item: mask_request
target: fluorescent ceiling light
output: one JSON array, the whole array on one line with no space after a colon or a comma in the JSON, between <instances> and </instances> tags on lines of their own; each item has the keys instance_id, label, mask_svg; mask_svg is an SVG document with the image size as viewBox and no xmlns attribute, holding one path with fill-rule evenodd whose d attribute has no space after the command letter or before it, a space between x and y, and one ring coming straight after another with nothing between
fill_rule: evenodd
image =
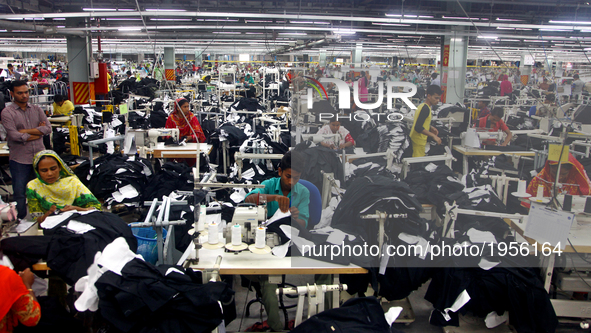
<instances>
[{"instance_id":1,"label":"fluorescent ceiling light","mask_svg":"<svg viewBox=\"0 0 591 333\"><path fill-rule=\"evenodd\" d=\"M107 21L130 21L128 20L137 21L141 21L141 18L106 18Z\"/></svg>"},{"instance_id":2,"label":"fluorescent ceiling light","mask_svg":"<svg viewBox=\"0 0 591 333\"><path fill-rule=\"evenodd\" d=\"M386 13L385 16L390 17L402 17L402 15L400 14L390 14Z\"/></svg>"},{"instance_id":3,"label":"fluorescent ceiling light","mask_svg":"<svg viewBox=\"0 0 591 333\"><path fill-rule=\"evenodd\" d=\"M374 25L387 26L403 26L407 27L412 25L409 24L405 24L391 23L380 23L375 22L371 23Z\"/></svg>"},{"instance_id":4,"label":"fluorescent ceiling light","mask_svg":"<svg viewBox=\"0 0 591 333\"><path fill-rule=\"evenodd\" d=\"M192 21L192 19L188 18L150 18L150 20L155 21Z\"/></svg>"},{"instance_id":5,"label":"fluorescent ceiling light","mask_svg":"<svg viewBox=\"0 0 591 333\"><path fill-rule=\"evenodd\" d=\"M297 21L291 20L288 22L295 24L311 24L326 25L330 24L330 22L320 21Z\"/></svg>"},{"instance_id":6,"label":"fluorescent ceiling light","mask_svg":"<svg viewBox=\"0 0 591 333\"><path fill-rule=\"evenodd\" d=\"M339 34L352 35L356 33L355 31L348 29L332 29L333 33Z\"/></svg>"},{"instance_id":7,"label":"fluorescent ceiling light","mask_svg":"<svg viewBox=\"0 0 591 333\"><path fill-rule=\"evenodd\" d=\"M53 18L53 20L66 20L66 18Z\"/></svg>"},{"instance_id":8,"label":"fluorescent ceiling light","mask_svg":"<svg viewBox=\"0 0 591 333\"><path fill-rule=\"evenodd\" d=\"M83 11L116 11L116 9L112 8L83 8Z\"/></svg>"},{"instance_id":9,"label":"fluorescent ceiling light","mask_svg":"<svg viewBox=\"0 0 591 333\"><path fill-rule=\"evenodd\" d=\"M1 30L0 31L1 32L7 32L7 30L3 29Z\"/></svg>"},{"instance_id":10,"label":"fluorescent ceiling light","mask_svg":"<svg viewBox=\"0 0 591 333\"><path fill-rule=\"evenodd\" d=\"M522 40L514 39L500 39L501 41L514 42L519 42Z\"/></svg>"},{"instance_id":11,"label":"fluorescent ceiling light","mask_svg":"<svg viewBox=\"0 0 591 333\"><path fill-rule=\"evenodd\" d=\"M510 19L500 18L496 18L496 21L500 21L515 22L520 22L525 20L515 19Z\"/></svg>"},{"instance_id":12,"label":"fluorescent ceiling light","mask_svg":"<svg viewBox=\"0 0 591 333\"><path fill-rule=\"evenodd\" d=\"M141 31L142 28L140 27L122 27L118 28L118 31Z\"/></svg>"},{"instance_id":13,"label":"fluorescent ceiling light","mask_svg":"<svg viewBox=\"0 0 591 333\"><path fill-rule=\"evenodd\" d=\"M529 31L533 29L527 28L519 28L503 27L498 27L495 29L502 30L512 30Z\"/></svg>"},{"instance_id":14,"label":"fluorescent ceiling light","mask_svg":"<svg viewBox=\"0 0 591 333\"><path fill-rule=\"evenodd\" d=\"M241 32L224 31L223 31L219 32L213 32L211 33L222 34L241 34Z\"/></svg>"},{"instance_id":15,"label":"fluorescent ceiling light","mask_svg":"<svg viewBox=\"0 0 591 333\"><path fill-rule=\"evenodd\" d=\"M554 20L550 20L549 23L564 24L582 24L587 25L591 24L591 22L589 21L566 21Z\"/></svg>"},{"instance_id":16,"label":"fluorescent ceiling light","mask_svg":"<svg viewBox=\"0 0 591 333\"><path fill-rule=\"evenodd\" d=\"M24 20L44 20L44 18L36 17L32 18L30 17L26 17L28 18L24 18ZM8 20L23 20L23 18L8 18Z\"/></svg>"},{"instance_id":17,"label":"fluorescent ceiling light","mask_svg":"<svg viewBox=\"0 0 591 333\"><path fill-rule=\"evenodd\" d=\"M478 36L479 39L494 39L494 40L498 39L498 36Z\"/></svg>"},{"instance_id":18,"label":"fluorescent ceiling light","mask_svg":"<svg viewBox=\"0 0 591 333\"><path fill-rule=\"evenodd\" d=\"M65 26L57 26L57 28L65 28Z\"/></svg>"},{"instance_id":19,"label":"fluorescent ceiling light","mask_svg":"<svg viewBox=\"0 0 591 333\"><path fill-rule=\"evenodd\" d=\"M417 17L422 18L434 18L434 16L426 15L420 15Z\"/></svg>"},{"instance_id":20,"label":"fluorescent ceiling light","mask_svg":"<svg viewBox=\"0 0 591 333\"><path fill-rule=\"evenodd\" d=\"M543 40L525 40L525 42L533 42L544 43L548 43L551 41Z\"/></svg>"},{"instance_id":21,"label":"fluorescent ceiling light","mask_svg":"<svg viewBox=\"0 0 591 333\"><path fill-rule=\"evenodd\" d=\"M12 30L12 32L34 32L31 30Z\"/></svg>"},{"instance_id":22,"label":"fluorescent ceiling light","mask_svg":"<svg viewBox=\"0 0 591 333\"><path fill-rule=\"evenodd\" d=\"M237 19L205 19L205 21L210 22L219 22L217 21L226 22L236 22L239 20Z\"/></svg>"},{"instance_id":23,"label":"fluorescent ceiling light","mask_svg":"<svg viewBox=\"0 0 591 333\"><path fill-rule=\"evenodd\" d=\"M119 8L116 10L121 11L135 11L135 9L129 9Z\"/></svg>"},{"instance_id":24,"label":"fluorescent ceiling light","mask_svg":"<svg viewBox=\"0 0 591 333\"><path fill-rule=\"evenodd\" d=\"M307 35L307 33L295 32L287 32L283 33L279 33L279 35Z\"/></svg>"},{"instance_id":25,"label":"fluorescent ceiling light","mask_svg":"<svg viewBox=\"0 0 591 333\"><path fill-rule=\"evenodd\" d=\"M265 33L259 32L246 32L247 35L261 35Z\"/></svg>"},{"instance_id":26,"label":"fluorescent ceiling light","mask_svg":"<svg viewBox=\"0 0 591 333\"><path fill-rule=\"evenodd\" d=\"M574 30L570 29L555 29L545 28L541 28L543 29L539 29L539 31L552 31L565 32L569 32Z\"/></svg>"},{"instance_id":27,"label":"fluorescent ceiling light","mask_svg":"<svg viewBox=\"0 0 591 333\"><path fill-rule=\"evenodd\" d=\"M184 12L187 10L183 9L146 9L146 11L161 12Z\"/></svg>"},{"instance_id":28,"label":"fluorescent ceiling light","mask_svg":"<svg viewBox=\"0 0 591 333\"><path fill-rule=\"evenodd\" d=\"M245 20L246 23L273 23L273 21L271 20Z\"/></svg>"}]
</instances>

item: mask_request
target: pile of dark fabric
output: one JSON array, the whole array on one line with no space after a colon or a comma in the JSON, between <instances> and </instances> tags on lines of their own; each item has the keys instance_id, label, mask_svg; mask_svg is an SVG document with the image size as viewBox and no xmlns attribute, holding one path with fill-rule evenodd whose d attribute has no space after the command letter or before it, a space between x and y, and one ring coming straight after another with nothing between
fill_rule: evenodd
<instances>
[{"instance_id":1,"label":"pile of dark fabric","mask_svg":"<svg viewBox=\"0 0 591 333\"><path fill-rule=\"evenodd\" d=\"M519 113L512 115L507 116L506 124L510 130L530 130L538 128L538 121L532 118L528 117L526 113Z\"/></svg>"},{"instance_id":2,"label":"pile of dark fabric","mask_svg":"<svg viewBox=\"0 0 591 333\"><path fill-rule=\"evenodd\" d=\"M115 214L99 211L83 215L75 213L61 222L51 229L44 229L44 236L31 236L13 237L2 240L1 246L3 253L9 257L17 270L23 270L41 259L46 260L49 267L69 285L74 285L76 281L87 274L87 270L94 261L95 255L98 251L102 251L105 247L118 237L124 237L131 251L135 252L137 248L137 241L131 230L125 222ZM75 221L92 226L94 229L81 234L75 232L66 227L70 221Z\"/></svg>"},{"instance_id":3,"label":"pile of dark fabric","mask_svg":"<svg viewBox=\"0 0 591 333\"><path fill-rule=\"evenodd\" d=\"M334 178L343 181L344 179L343 168L340 160L334 150L321 146L309 148L309 143L304 142L296 146L295 150L301 152L304 160L305 169L301 174L301 178L309 181L314 184L317 188L322 188L323 180L322 172L327 173L334 173Z\"/></svg>"},{"instance_id":4,"label":"pile of dark fabric","mask_svg":"<svg viewBox=\"0 0 591 333\"><path fill-rule=\"evenodd\" d=\"M444 208L444 202L448 199L450 195L455 193L460 192L464 189L464 185L455 177L455 175L451 169L445 165L440 165L431 171L421 170L412 171L409 173L404 181L409 184L410 187L416 195L416 199L425 204L432 204L439 208L440 207Z\"/></svg>"},{"instance_id":5,"label":"pile of dark fabric","mask_svg":"<svg viewBox=\"0 0 591 333\"><path fill-rule=\"evenodd\" d=\"M258 99L254 98L242 98L231 105L229 110L232 112L233 111L244 111L242 110L251 111L262 111L260 112L266 111L264 107L260 105Z\"/></svg>"},{"instance_id":6,"label":"pile of dark fabric","mask_svg":"<svg viewBox=\"0 0 591 333\"><path fill-rule=\"evenodd\" d=\"M150 180L142 192L142 200L150 200L155 199L162 200L163 196L169 196L174 190L187 191L193 191L193 177L191 174L191 169L185 162L166 162Z\"/></svg>"},{"instance_id":7,"label":"pile of dark fabric","mask_svg":"<svg viewBox=\"0 0 591 333\"><path fill-rule=\"evenodd\" d=\"M401 159L405 151L410 145L410 141L409 137L410 131L404 123L389 123L368 129L366 126L366 131L358 135L356 145L362 147L366 153L372 153L385 152L389 149L394 150L395 162L400 162Z\"/></svg>"},{"instance_id":8,"label":"pile of dark fabric","mask_svg":"<svg viewBox=\"0 0 591 333\"><path fill-rule=\"evenodd\" d=\"M135 84L134 90L130 91L137 95L144 96L148 97L151 101L155 97L155 93L159 86L159 81L155 79L145 77Z\"/></svg>"},{"instance_id":9,"label":"pile of dark fabric","mask_svg":"<svg viewBox=\"0 0 591 333\"><path fill-rule=\"evenodd\" d=\"M162 265L157 267L138 259L133 259L126 264L119 275L111 271L105 272L95 283L98 293L100 314L116 328L124 332L136 332L140 333L155 332L191 332L196 333L209 332L216 328L224 319L227 324L236 317L225 305L232 304L233 292L224 282L211 282L204 285L201 281L201 276L189 269L185 269L179 266L170 266ZM224 313L219 304L224 305Z\"/></svg>"},{"instance_id":10,"label":"pile of dark fabric","mask_svg":"<svg viewBox=\"0 0 591 333\"><path fill-rule=\"evenodd\" d=\"M558 324L555 312L537 272L528 268L519 268L503 268L495 267L489 270L484 270L477 268L441 268L434 274L425 298L433 304L435 308L430 317L430 323L439 326L459 326L459 315L470 311L477 316L484 317L493 312L501 315L508 311L510 324L519 332L554 332ZM469 301L456 312L444 310L451 307L463 293L468 293Z\"/></svg>"},{"instance_id":11,"label":"pile of dark fabric","mask_svg":"<svg viewBox=\"0 0 591 333\"><path fill-rule=\"evenodd\" d=\"M108 205L115 203L124 203L130 205L139 205L141 199L141 195L145 190L148 183L152 184L151 179L154 172L150 161L138 157L119 154L105 154L95 159L92 170L89 162L85 162L76 168L75 172L78 177L90 190L98 199L104 199ZM125 187L123 191L119 190Z\"/></svg>"}]
</instances>

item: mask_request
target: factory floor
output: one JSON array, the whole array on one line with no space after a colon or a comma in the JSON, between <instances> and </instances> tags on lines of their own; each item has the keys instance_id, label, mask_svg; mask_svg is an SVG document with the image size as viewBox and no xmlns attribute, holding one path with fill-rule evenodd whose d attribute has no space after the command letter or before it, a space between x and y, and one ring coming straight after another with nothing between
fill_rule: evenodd
<instances>
[{"instance_id":1,"label":"factory floor","mask_svg":"<svg viewBox=\"0 0 591 333\"><path fill-rule=\"evenodd\" d=\"M412 307L414 314L414 322L407 324L401 324L395 323L392 327L403 332L438 333L462 333L483 332L494 333L517 332L507 325L502 325L494 329L486 329L483 319L470 316L460 317L460 327L439 327L429 324L429 317L432 310L432 304L423 298L430 283L427 283L419 289L411 294L408 298ZM233 288L236 292L236 304L237 318L226 326L228 332L245 332L247 328L260 321L260 303L253 304L250 309L250 316L242 318L245 311L245 304L255 297L253 292L249 292L247 297L247 289L240 286L240 278L235 275ZM584 330L580 328L579 321L573 321L570 323L560 323L556 331L558 333L576 333L591 332L589 329ZM286 276L286 282L299 286L304 286L308 283L314 283L314 276L303 276ZM294 320L296 313L296 307L288 310L289 320ZM285 304L294 304L298 301L294 299L286 299ZM263 320L266 320L266 315L263 311ZM307 313L304 310L304 319ZM283 313L281 317L283 321Z\"/></svg>"}]
</instances>

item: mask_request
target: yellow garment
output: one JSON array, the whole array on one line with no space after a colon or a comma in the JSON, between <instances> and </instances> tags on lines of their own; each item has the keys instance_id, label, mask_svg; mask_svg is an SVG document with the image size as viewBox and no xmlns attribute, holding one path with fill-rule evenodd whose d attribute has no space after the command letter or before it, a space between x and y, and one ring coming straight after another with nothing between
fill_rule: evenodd
<instances>
[{"instance_id":1,"label":"yellow garment","mask_svg":"<svg viewBox=\"0 0 591 333\"><path fill-rule=\"evenodd\" d=\"M102 206L97 199L55 152L49 150L45 150L36 154L33 165L37 178L30 181L27 185L26 194L29 211L34 218L41 216L50 209L52 205L56 205L59 210L68 205L72 205L84 208L93 207L100 210ZM38 164L42 156L51 156L57 161L60 168L60 177L56 182L49 184L42 180L37 170Z\"/></svg>"},{"instance_id":2,"label":"yellow garment","mask_svg":"<svg viewBox=\"0 0 591 333\"><path fill-rule=\"evenodd\" d=\"M422 127L428 131L429 131L431 126L431 122L432 116L430 107L425 103L421 103L418 107L415 113L412 128L409 136L412 142L413 148L413 157L420 157L425 156L425 148L427 141L428 136L421 133L415 132L415 126L421 111L423 107L427 107L429 111L428 115Z\"/></svg>"},{"instance_id":3,"label":"yellow garment","mask_svg":"<svg viewBox=\"0 0 591 333\"><path fill-rule=\"evenodd\" d=\"M107 76L108 82L107 80L108 84L108 92L110 92L111 79L111 75L107 72Z\"/></svg>"},{"instance_id":4,"label":"yellow garment","mask_svg":"<svg viewBox=\"0 0 591 333\"><path fill-rule=\"evenodd\" d=\"M72 102L68 100L65 100L61 107L54 102L53 105L53 114L56 115L64 115L71 116L72 112L75 108Z\"/></svg>"}]
</instances>

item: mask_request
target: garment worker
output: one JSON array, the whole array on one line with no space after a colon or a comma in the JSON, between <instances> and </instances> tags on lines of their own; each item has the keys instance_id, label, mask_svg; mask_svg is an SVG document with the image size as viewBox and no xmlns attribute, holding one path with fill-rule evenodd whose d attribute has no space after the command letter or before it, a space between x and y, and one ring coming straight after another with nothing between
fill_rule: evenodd
<instances>
[{"instance_id":1,"label":"garment worker","mask_svg":"<svg viewBox=\"0 0 591 333\"><path fill-rule=\"evenodd\" d=\"M431 119L432 117L431 108L439 103L442 92L441 88L436 85L430 85L427 89L425 102L419 105L415 111L414 120L410 134L410 140L411 138L413 152L412 157L421 157L426 155L425 150L428 138L432 138L437 144L441 144L442 142L438 135L438 131L435 127L431 126Z\"/></svg>"},{"instance_id":2,"label":"garment worker","mask_svg":"<svg viewBox=\"0 0 591 333\"><path fill-rule=\"evenodd\" d=\"M338 147L333 140L327 140L320 143L322 146L327 147L333 149L343 149L349 147L355 146L355 142L348 130L343 126L342 127L337 114L334 115L330 120L329 124L325 125L318 130L317 134L328 135L335 134L339 134Z\"/></svg>"},{"instance_id":3,"label":"garment worker","mask_svg":"<svg viewBox=\"0 0 591 333\"><path fill-rule=\"evenodd\" d=\"M190 110L190 105L188 99L180 98L175 101L175 109L169 116L166 122L165 128L179 128L179 139L181 142L184 137L189 142L205 143L203 142L207 141L198 119Z\"/></svg>"},{"instance_id":4,"label":"garment worker","mask_svg":"<svg viewBox=\"0 0 591 333\"><path fill-rule=\"evenodd\" d=\"M557 189L558 193L574 195L591 195L591 182L582 164L570 153L569 153L567 162L561 163ZM543 197L548 197L552 196L556 174L558 170L558 159L548 159L544 167L528 185L527 192L533 196L537 195L538 186L542 185L544 189Z\"/></svg>"},{"instance_id":5,"label":"garment worker","mask_svg":"<svg viewBox=\"0 0 591 333\"><path fill-rule=\"evenodd\" d=\"M34 294L32 287L35 277L29 268L17 274L15 271L5 266L0 266L0 296L0 327L0 333L11 333L19 323L25 326L31 327L37 325L41 317L41 308Z\"/></svg>"},{"instance_id":6,"label":"garment worker","mask_svg":"<svg viewBox=\"0 0 591 333\"><path fill-rule=\"evenodd\" d=\"M2 112L2 123L6 130L9 150L9 163L12 180L14 198L17 203L18 218L22 219L26 217L27 213L26 198L25 193L27 184L33 177L33 159L35 154L45 149L43 142L43 136L51 133L51 127L43 110L38 106L28 103L29 99L29 89L26 82L18 80L11 83L10 92L14 102L6 107Z\"/></svg>"},{"instance_id":7,"label":"garment worker","mask_svg":"<svg viewBox=\"0 0 591 333\"><path fill-rule=\"evenodd\" d=\"M479 119L476 127L482 130L487 130L490 132L496 132L500 130L506 134L506 138L499 146L507 146L510 142L512 138L512 133L504 122L502 118L504 117L504 111L502 107L495 107L488 116ZM482 144L496 144L496 140L485 140Z\"/></svg>"}]
</instances>

